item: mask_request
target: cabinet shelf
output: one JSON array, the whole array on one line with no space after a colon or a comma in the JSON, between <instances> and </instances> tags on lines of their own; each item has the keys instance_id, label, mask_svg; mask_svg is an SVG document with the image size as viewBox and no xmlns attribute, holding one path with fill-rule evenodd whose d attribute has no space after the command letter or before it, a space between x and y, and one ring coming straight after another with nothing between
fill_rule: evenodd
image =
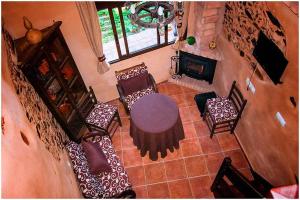
<instances>
[{"instance_id":1,"label":"cabinet shelf","mask_svg":"<svg viewBox=\"0 0 300 200\"><path fill-rule=\"evenodd\" d=\"M38 44L34 45L30 45L24 48L24 43L26 43L26 38L24 37L16 40L16 44L18 59L21 63L20 66L23 72L52 113L55 118L73 142L74 141L78 141L82 134L82 130L86 130L84 119L79 111L82 99L88 94L87 89L78 70L75 62L60 30L61 22L55 22L53 25L42 30L44 36L42 41Z\"/></svg>"},{"instance_id":2,"label":"cabinet shelf","mask_svg":"<svg viewBox=\"0 0 300 200\"><path fill-rule=\"evenodd\" d=\"M60 67L57 67L61 70L65 64L68 60L69 58L69 56L66 56L60 64L57 65Z\"/></svg>"},{"instance_id":3,"label":"cabinet shelf","mask_svg":"<svg viewBox=\"0 0 300 200\"><path fill-rule=\"evenodd\" d=\"M47 89L55 78L56 78L54 74L52 75L51 76L47 82L45 83L44 88Z\"/></svg>"},{"instance_id":4,"label":"cabinet shelf","mask_svg":"<svg viewBox=\"0 0 300 200\"><path fill-rule=\"evenodd\" d=\"M69 87L70 88L74 85L78 78L77 74L76 76L75 74L73 78L70 82Z\"/></svg>"}]
</instances>

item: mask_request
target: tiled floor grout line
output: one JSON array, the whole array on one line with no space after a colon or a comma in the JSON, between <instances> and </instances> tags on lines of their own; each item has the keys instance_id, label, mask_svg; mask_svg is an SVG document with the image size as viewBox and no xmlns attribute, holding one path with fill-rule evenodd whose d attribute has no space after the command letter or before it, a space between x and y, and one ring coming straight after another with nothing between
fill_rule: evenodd
<instances>
[{"instance_id":1,"label":"tiled floor grout line","mask_svg":"<svg viewBox=\"0 0 300 200\"><path fill-rule=\"evenodd\" d=\"M166 178L167 185L168 189L169 197L171 198L170 186L169 186L167 173L166 170L165 162L163 162L164 170ZM164 160L163 159L163 161L164 161Z\"/></svg>"},{"instance_id":2,"label":"tiled floor grout line","mask_svg":"<svg viewBox=\"0 0 300 200\"><path fill-rule=\"evenodd\" d=\"M236 150L240 150L240 148L236 148L238 149L234 149L226 151L221 151L209 153L203 153L190 156L184 156L177 158L172 159L170 160L166 160L164 159L160 161L155 161L155 163L144 163L144 160L142 164L143 165L150 165L162 163L174 161L183 159L196 157L201 156L212 155L222 153L223 156L225 156L224 152L227 152ZM141 164L137 164L137 165L126 166L126 168L137 167L137 166L141 166ZM129 149L124 149L127 150Z\"/></svg>"},{"instance_id":3,"label":"tiled floor grout line","mask_svg":"<svg viewBox=\"0 0 300 200\"><path fill-rule=\"evenodd\" d=\"M240 150L240 148L236 148L225 150L224 151L222 147L220 148L223 150L219 151L210 153L205 153L202 151L202 153L190 156L183 156L182 154L182 158L189 158L197 156L207 155L211 155L221 153L222 153L224 157L225 156L224 152L228 152L238 150ZM155 161L155 163L144 163L144 162L143 160L143 165L149 165L159 163L172 161L182 159L180 158L173 158L175 159L167 160L164 159L160 161ZM137 147L125 148L124 150L123 145L122 147L122 151L125 150L137 149L135 148ZM125 167L127 168L136 166L140 166L138 165L134 165L130 166ZM200 144L198 140L196 141L198 142L201 149L202 149L201 142ZM191 139L199 139L199 137L195 137L193 138L188 138ZM219 140L217 137L218 142L219 144ZM122 145L124 144L120 144Z\"/></svg>"},{"instance_id":4,"label":"tiled floor grout line","mask_svg":"<svg viewBox=\"0 0 300 200\"><path fill-rule=\"evenodd\" d=\"M146 171L144 166L143 164L144 175L145 181L145 185L147 193L147 198L149 198L149 194L148 190L147 183Z\"/></svg>"},{"instance_id":5,"label":"tiled floor grout line","mask_svg":"<svg viewBox=\"0 0 300 200\"><path fill-rule=\"evenodd\" d=\"M148 186L152 186L153 185L166 183L179 181L182 180L191 179L205 177L210 175L208 174L203 174L205 175L194 176L182 178L180 178L172 180L168 180L159 182L151 183L147 184L147 183L145 184L133 186L134 187Z\"/></svg>"},{"instance_id":6,"label":"tiled floor grout line","mask_svg":"<svg viewBox=\"0 0 300 200\"><path fill-rule=\"evenodd\" d=\"M193 198L195 198L195 196L193 192L189 178L189 177L186 165L185 159L183 157L184 166L186 174L186 177L188 181L189 185L189 187L191 191Z\"/></svg>"},{"instance_id":7,"label":"tiled floor grout line","mask_svg":"<svg viewBox=\"0 0 300 200\"><path fill-rule=\"evenodd\" d=\"M123 158L123 144L122 140L123 140L121 132L121 130L119 130L119 132L121 140L121 146L122 156Z\"/></svg>"},{"instance_id":8,"label":"tiled floor grout line","mask_svg":"<svg viewBox=\"0 0 300 200\"><path fill-rule=\"evenodd\" d=\"M233 148L235 149L226 150L222 150L222 152L227 152L232 151L241 150L241 148Z\"/></svg>"},{"instance_id":9,"label":"tiled floor grout line","mask_svg":"<svg viewBox=\"0 0 300 200\"><path fill-rule=\"evenodd\" d=\"M221 146L220 147L222 150L218 152L224 151L225 152L230 151L242 149L240 147L229 149L224 150ZM201 138L201 137L205 137L207 136L203 136L199 137L196 137L186 138L181 141L190 140L192 139L197 140ZM123 150L135 149L137 147L135 146L133 147L122 147ZM219 140L218 138L218 143L220 144ZM208 153L203 153L206 154L210 154ZM121 139L123 139L122 137Z\"/></svg>"}]
</instances>

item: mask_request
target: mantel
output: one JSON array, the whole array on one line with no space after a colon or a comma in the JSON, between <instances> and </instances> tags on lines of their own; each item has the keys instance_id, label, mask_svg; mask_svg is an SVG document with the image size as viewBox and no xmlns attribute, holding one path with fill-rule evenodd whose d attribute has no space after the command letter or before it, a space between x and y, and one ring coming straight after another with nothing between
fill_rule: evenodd
<instances>
[{"instance_id":1,"label":"mantel","mask_svg":"<svg viewBox=\"0 0 300 200\"><path fill-rule=\"evenodd\" d=\"M223 60L223 55L221 51L217 48L212 50L207 47L201 47L201 45L191 45L185 44L181 50L195 55L201 56L212 59L219 61Z\"/></svg>"}]
</instances>

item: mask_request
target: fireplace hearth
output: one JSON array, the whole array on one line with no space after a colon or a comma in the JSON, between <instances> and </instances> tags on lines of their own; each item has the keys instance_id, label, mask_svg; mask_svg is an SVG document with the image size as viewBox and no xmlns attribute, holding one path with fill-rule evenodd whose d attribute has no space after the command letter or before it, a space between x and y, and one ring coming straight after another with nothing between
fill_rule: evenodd
<instances>
[{"instance_id":1,"label":"fireplace hearth","mask_svg":"<svg viewBox=\"0 0 300 200\"><path fill-rule=\"evenodd\" d=\"M180 75L185 74L190 77L193 78L200 80L204 80L209 82L209 84L212 84L216 65L217 61L212 59L192 54L183 51L179 51L179 69L178 74Z\"/></svg>"}]
</instances>

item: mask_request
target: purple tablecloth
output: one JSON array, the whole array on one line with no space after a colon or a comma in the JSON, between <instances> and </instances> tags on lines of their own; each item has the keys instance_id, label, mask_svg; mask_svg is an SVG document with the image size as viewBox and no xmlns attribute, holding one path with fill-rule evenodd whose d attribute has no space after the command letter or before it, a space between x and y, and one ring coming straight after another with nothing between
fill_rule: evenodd
<instances>
[{"instance_id":1,"label":"purple tablecloth","mask_svg":"<svg viewBox=\"0 0 300 200\"><path fill-rule=\"evenodd\" d=\"M132 106L131 113L130 130L130 134L133 139L134 144L141 150L141 155L145 156L148 150L149 151L150 160L158 160L158 152L161 152L161 157L164 158L167 154L167 148L172 152L174 151L174 146L177 150L179 147L179 140L184 139L184 134L182 122L180 117L179 110L176 104L172 99L165 95L156 93L154 94L146 95L140 99Z\"/></svg>"}]
</instances>

